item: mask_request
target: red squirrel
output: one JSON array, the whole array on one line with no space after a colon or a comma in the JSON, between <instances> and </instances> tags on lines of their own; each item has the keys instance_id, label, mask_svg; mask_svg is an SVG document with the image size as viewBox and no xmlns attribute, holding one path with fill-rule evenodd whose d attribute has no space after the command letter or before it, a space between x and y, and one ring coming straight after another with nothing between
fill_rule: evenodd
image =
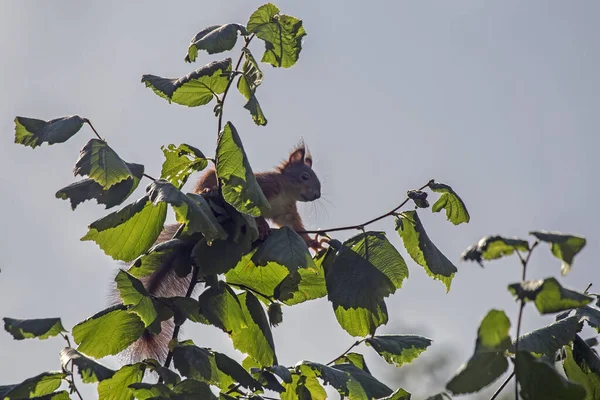
<instances>
[{"instance_id":1,"label":"red squirrel","mask_svg":"<svg viewBox=\"0 0 600 400\"><path fill-rule=\"evenodd\" d=\"M319 199L321 195L321 183L312 168L312 156L302 141L289 155L288 159L284 161L272 171L255 174L256 179L271 207L263 216L257 218L261 240L268 234L269 226L265 219L272 221L278 227L287 226L297 231L304 231L304 226L297 208L297 202L309 202ZM172 337L174 326L172 319L162 323L161 331L157 336L147 332L138 341L131 345L127 353L129 361L138 361L148 358L154 358L160 361L164 360L168 351L168 343ZM162 266L148 278L143 280L146 289L151 295L161 297L184 296L189 286L190 275L184 278L177 277L170 264ZM217 190L217 178L215 169L211 167L204 172L195 185L193 192L199 194L211 191ZM177 224L165 226L155 244L161 243L171 239L180 226ZM321 243L306 233L299 233L309 248L316 250L321 249Z\"/></svg>"}]
</instances>

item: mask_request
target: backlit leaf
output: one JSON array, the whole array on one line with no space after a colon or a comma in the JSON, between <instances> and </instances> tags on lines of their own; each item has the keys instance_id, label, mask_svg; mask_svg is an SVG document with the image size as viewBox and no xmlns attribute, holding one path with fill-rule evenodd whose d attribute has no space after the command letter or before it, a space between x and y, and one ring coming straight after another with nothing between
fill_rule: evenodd
<instances>
[{"instance_id":1,"label":"backlit leaf","mask_svg":"<svg viewBox=\"0 0 600 400\"><path fill-rule=\"evenodd\" d=\"M587 394L584 400L594 400L600 398L600 360L593 350L580 338L576 337L573 343L573 349L568 346L565 347L566 353L566 357L563 363L563 368L568 379L585 387Z\"/></svg>"},{"instance_id":2,"label":"backlit leaf","mask_svg":"<svg viewBox=\"0 0 600 400\"><path fill-rule=\"evenodd\" d=\"M560 348L573 340L578 332L581 331L582 325L578 317L572 316L556 322L523 335L519 338L518 351L524 351L534 353L540 355L546 355L553 357ZM515 342L509 351L515 352Z\"/></svg>"},{"instance_id":3,"label":"backlit leaf","mask_svg":"<svg viewBox=\"0 0 600 400\"><path fill-rule=\"evenodd\" d=\"M239 92L246 98L247 102L243 107L249 110L255 123L263 126L267 124L267 121L260 105L255 95L256 89L262 82L263 78L263 74L259 67L257 62L251 53L249 49L245 48L241 50L244 53L245 61L243 65L242 73L239 78L237 87Z\"/></svg>"},{"instance_id":4,"label":"backlit leaf","mask_svg":"<svg viewBox=\"0 0 600 400\"><path fill-rule=\"evenodd\" d=\"M389 363L399 367L406 363L410 363L429 347L431 340L424 337L412 335L378 335L367 339L365 344L372 346L377 352L381 356Z\"/></svg>"},{"instance_id":5,"label":"backlit leaf","mask_svg":"<svg viewBox=\"0 0 600 400\"><path fill-rule=\"evenodd\" d=\"M159 96L170 102L192 107L208 104L213 98L225 91L229 80L228 75L231 70L231 59L227 59L213 62L198 69L181 78L164 78L153 75L142 75L142 82Z\"/></svg>"},{"instance_id":6,"label":"backlit leaf","mask_svg":"<svg viewBox=\"0 0 600 400\"><path fill-rule=\"evenodd\" d=\"M416 211L408 211L403 213L396 220L396 230L403 240L405 248L413 260L424 268L428 275L442 282L449 292L451 283L457 269L435 245L428 237L420 220Z\"/></svg>"},{"instance_id":7,"label":"backlit leaf","mask_svg":"<svg viewBox=\"0 0 600 400\"><path fill-rule=\"evenodd\" d=\"M523 400L554 399L552 400L582 400L586 397L586 392L583 386L569 381L565 378L551 365L542 359L538 359L526 352L519 352L516 358L516 377L520 387L520 394Z\"/></svg>"},{"instance_id":8,"label":"backlit leaf","mask_svg":"<svg viewBox=\"0 0 600 400\"><path fill-rule=\"evenodd\" d=\"M244 26L238 24L231 23L223 25L216 25L210 26L200 31L191 39L187 54L185 58L185 62L195 62L198 54L198 50L206 50L208 54L214 54L230 50L234 47L237 40L238 30L243 36L247 33Z\"/></svg>"},{"instance_id":9,"label":"backlit leaf","mask_svg":"<svg viewBox=\"0 0 600 400\"><path fill-rule=\"evenodd\" d=\"M149 326L154 322L158 315L151 298L141 282L124 270L120 270L115 278L120 297L124 305L131 306L127 309L136 314L144 323L145 327Z\"/></svg>"},{"instance_id":10,"label":"backlit leaf","mask_svg":"<svg viewBox=\"0 0 600 400\"><path fill-rule=\"evenodd\" d=\"M99 400L132 400L134 397L129 388L130 385L136 383L141 382L145 371L145 364L141 363L137 363L132 365L126 365L117 371L115 373L111 378L101 381L98 385L98 390Z\"/></svg>"},{"instance_id":11,"label":"backlit leaf","mask_svg":"<svg viewBox=\"0 0 600 400\"><path fill-rule=\"evenodd\" d=\"M65 371L69 362L76 366L80 376L81 376L82 382L87 383L95 383L109 378L114 375L115 371L110 369L99 363L85 356L73 348L67 347L60 351L60 360Z\"/></svg>"},{"instance_id":12,"label":"backlit leaf","mask_svg":"<svg viewBox=\"0 0 600 400\"><path fill-rule=\"evenodd\" d=\"M451 187L445 184L431 181L429 184L429 188L435 192L442 193L441 197L432 205L432 212L438 212L445 208L446 212L446 218L455 225L462 223L467 223L471 220L465 204L462 200Z\"/></svg>"},{"instance_id":13,"label":"backlit leaf","mask_svg":"<svg viewBox=\"0 0 600 400\"><path fill-rule=\"evenodd\" d=\"M74 175L87 176L99 184L102 188L107 189L120 182L129 178L134 178L126 162L121 159L118 155L105 141L93 138L82 148L74 169Z\"/></svg>"},{"instance_id":14,"label":"backlit leaf","mask_svg":"<svg viewBox=\"0 0 600 400\"><path fill-rule=\"evenodd\" d=\"M464 261L476 261L483 267L482 261L496 259L513 254L517 250L523 252L529 251L529 243L525 240L514 238L507 238L500 236L486 236L479 240L477 244L471 246L461 254L461 259Z\"/></svg>"},{"instance_id":15,"label":"backlit leaf","mask_svg":"<svg viewBox=\"0 0 600 400\"><path fill-rule=\"evenodd\" d=\"M553 255L562 261L561 270L562 275L566 275L570 270L575 256L586 245L586 239L583 237L555 232L541 231L533 231L529 233L534 236L539 240L550 244L551 251Z\"/></svg>"},{"instance_id":16,"label":"backlit leaf","mask_svg":"<svg viewBox=\"0 0 600 400\"><path fill-rule=\"evenodd\" d=\"M5 330L11 334L15 340L21 340L31 338L46 339L57 335L66 331L63 326L60 318L51 318L37 319L19 320L5 317L3 318Z\"/></svg>"},{"instance_id":17,"label":"backlit leaf","mask_svg":"<svg viewBox=\"0 0 600 400\"><path fill-rule=\"evenodd\" d=\"M207 167L208 163L203 153L193 146L186 144L182 144L176 147L173 143L166 146L161 147L165 157L165 160L162 165L161 174L161 178L171 182L177 189L181 189L192 173L203 170Z\"/></svg>"},{"instance_id":18,"label":"backlit leaf","mask_svg":"<svg viewBox=\"0 0 600 400\"><path fill-rule=\"evenodd\" d=\"M20 383L13 385L0 386L0 398L8 400L18 400L39 397L49 394L60 387L63 378L65 378L65 374L61 372L43 372L43 373L27 379Z\"/></svg>"},{"instance_id":19,"label":"backlit leaf","mask_svg":"<svg viewBox=\"0 0 600 400\"><path fill-rule=\"evenodd\" d=\"M578 292L563 288L557 280L552 277L544 280L528 281L509 285L509 290L519 299L527 301L534 301L537 309L542 314L554 313L584 306L592 302L594 298Z\"/></svg>"}]
</instances>

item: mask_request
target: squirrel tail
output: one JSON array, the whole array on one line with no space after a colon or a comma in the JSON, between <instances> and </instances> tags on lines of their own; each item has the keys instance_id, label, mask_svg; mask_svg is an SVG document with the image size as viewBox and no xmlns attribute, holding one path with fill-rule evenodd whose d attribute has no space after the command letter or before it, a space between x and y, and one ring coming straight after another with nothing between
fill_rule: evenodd
<instances>
[{"instance_id":1,"label":"squirrel tail","mask_svg":"<svg viewBox=\"0 0 600 400\"><path fill-rule=\"evenodd\" d=\"M128 363L132 363L139 362L148 358L154 358L160 363L164 362L168 353L168 345L172 338L175 327L173 319L169 319L161 322L161 331L157 334L153 334L146 330L142 336L119 355ZM191 276L180 278L175 272L171 262L167 260L163 265L147 278L142 278L141 280L149 294L158 297L166 297L185 296L189 286ZM157 239L155 245L171 239L179 227L179 224L166 226ZM115 304L122 303L118 292L115 287L113 298Z\"/></svg>"}]
</instances>

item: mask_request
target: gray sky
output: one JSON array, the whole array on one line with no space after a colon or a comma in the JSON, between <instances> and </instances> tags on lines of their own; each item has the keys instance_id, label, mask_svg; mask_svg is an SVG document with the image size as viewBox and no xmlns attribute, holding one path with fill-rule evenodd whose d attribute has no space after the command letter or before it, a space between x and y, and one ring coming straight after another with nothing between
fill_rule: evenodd
<instances>
[{"instance_id":1,"label":"gray sky","mask_svg":"<svg viewBox=\"0 0 600 400\"><path fill-rule=\"evenodd\" d=\"M390 321L380 332L426 334L435 341L423 358L449 347L456 349L452 371L471 355L479 320L492 308L505 309L515 326L517 307L505 287L521 276L516 258L490 263L484 271L475 264L457 263L461 251L487 234L524 235L531 229L557 230L585 235L589 242L562 284L579 289L600 278L592 255L598 252L597 182L600 115L598 2L456 0L451 2L359 1L298 2L278 0L281 11L303 19L307 33L298 65L285 71L264 65L265 79L257 94L269 122L267 127L255 127L237 92L228 97L224 116L238 128L254 170L266 170L279 162L302 135L310 146L327 201L301 208L308 226L322 228L358 223L388 211L401 202L407 189L419 187L432 178L452 185L468 205L472 223L455 227L438 214L420 213L430 237L459 268L449 293L407 257L411 276L388 302ZM74 181L71 171L80 149L92 135L87 127L68 143L34 150L13 144L15 115L47 119L74 114L87 117L125 161L143 163L149 175L159 176L162 157L159 145L189 143L212 155L217 129L211 106L190 108L169 104L139 83L144 72L174 78L224 56L201 53L196 65L182 62L190 39L198 30L215 23L242 22L263 2L238 0L214 2L181 1L176 3L130 1L78 2L0 2L0 77L3 94L0 98L0 162L4 191L1 201L4 212L0 315L18 318L61 316L68 328L106 306L108 287L119 266L91 242L80 242L88 224L107 212L89 201L72 213L68 203L54 198L56 190ZM284 324L273 330L280 363L291 365L303 359L326 363L355 341L338 326L329 303L322 299L284 310ZM5 332L0 337L4 357L0 369L3 384L14 383L45 370L58 368L62 339L15 342ZM235 355L228 338L213 327L186 327L184 334L198 343ZM542 278L559 273L559 263L544 246L533 256L528 278ZM391 377L395 371L368 348L362 348L375 375ZM391 241L406 255L390 218L370 228L387 231ZM534 309L527 309L524 329L531 329L551 320L537 317ZM416 394L433 394L442 387L422 387L417 383L404 388ZM262 49L257 42L252 49L258 57ZM237 57L240 43L230 56ZM354 232L338 235L342 240Z\"/></svg>"}]
</instances>

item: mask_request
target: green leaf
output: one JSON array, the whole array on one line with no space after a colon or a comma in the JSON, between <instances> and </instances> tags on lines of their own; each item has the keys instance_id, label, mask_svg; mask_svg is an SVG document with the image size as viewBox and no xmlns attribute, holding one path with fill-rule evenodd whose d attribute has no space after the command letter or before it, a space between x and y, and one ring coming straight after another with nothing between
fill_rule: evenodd
<instances>
[{"instance_id":1,"label":"green leaf","mask_svg":"<svg viewBox=\"0 0 600 400\"><path fill-rule=\"evenodd\" d=\"M600 398L600 359L581 338L577 336L573 343L572 351L569 345L565 347L566 353L566 357L563 363L563 368L568 379L585 387L587 395L584 400L594 400Z\"/></svg>"},{"instance_id":2,"label":"green leaf","mask_svg":"<svg viewBox=\"0 0 600 400\"><path fill-rule=\"evenodd\" d=\"M128 271L134 277L138 278L149 276L162 267L168 268L170 270L178 271L185 270L186 267L191 270L190 252L195 243L180 239L171 239L152 247L149 251L135 260Z\"/></svg>"},{"instance_id":3,"label":"green leaf","mask_svg":"<svg viewBox=\"0 0 600 400\"><path fill-rule=\"evenodd\" d=\"M508 286L510 292L514 294L519 299L527 301L534 301L537 309L542 314L554 313L584 306L592 302L594 298L578 292L563 288L557 280L552 277L544 280L528 281L512 284Z\"/></svg>"},{"instance_id":4,"label":"green leaf","mask_svg":"<svg viewBox=\"0 0 600 400\"><path fill-rule=\"evenodd\" d=\"M388 240L383 232L367 232L354 236L346 241L328 271L326 278L328 293L328 299L332 302L335 313L339 323L352 336L366 336L374 333L377 328L386 323L388 319L386 306L383 299L393 293L402 286L403 280L408 277L408 270L402 257Z\"/></svg>"},{"instance_id":5,"label":"green leaf","mask_svg":"<svg viewBox=\"0 0 600 400\"><path fill-rule=\"evenodd\" d=\"M148 293L141 282L130 274L123 270L120 270L114 279L117 284L117 288L124 305L131 306L127 309L136 314L143 321L146 328L150 326L155 321L158 316L158 314Z\"/></svg>"},{"instance_id":6,"label":"green leaf","mask_svg":"<svg viewBox=\"0 0 600 400\"><path fill-rule=\"evenodd\" d=\"M426 400L452 400L452 398L445 392L441 392L443 393L439 393L433 396L428 397Z\"/></svg>"},{"instance_id":7,"label":"green leaf","mask_svg":"<svg viewBox=\"0 0 600 400\"><path fill-rule=\"evenodd\" d=\"M268 63L276 67L282 67L287 68L292 66L297 62L302 46L302 39L306 34L302 25L302 21L294 17L282 14L279 14L279 9L271 3L259 7L251 16L246 26L248 33L255 33L257 37L265 41L265 45L266 49L261 61Z\"/></svg>"},{"instance_id":8,"label":"green leaf","mask_svg":"<svg viewBox=\"0 0 600 400\"><path fill-rule=\"evenodd\" d=\"M175 385L181 382L181 378L178 374L171 370L167 368L162 366L157 360L153 359L148 359L143 361L148 369L158 374L158 375L163 382L168 385Z\"/></svg>"},{"instance_id":9,"label":"green leaf","mask_svg":"<svg viewBox=\"0 0 600 400\"><path fill-rule=\"evenodd\" d=\"M479 328L474 353L466 364L462 365L451 380L446 384L446 389L455 394L465 394L478 391L489 385L499 378L508 369L508 362L503 353L511 344L509 335L510 323L509 319L503 311L495 310L491 310L482 321Z\"/></svg>"},{"instance_id":10,"label":"green leaf","mask_svg":"<svg viewBox=\"0 0 600 400\"><path fill-rule=\"evenodd\" d=\"M410 363L429 347L431 340L424 337L412 335L378 335L367 339L365 344L372 346L378 354L382 357L389 363L399 367L406 363Z\"/></svg>"},{"instance_id":11,"label":"green leaf","mask_svg":"<svg viewBox=\"0 0 600 400\"><path fill-rule=\"evenodd\" d=\"M161 179L153 182L147 187L147 194L154 205L157 205L163 202L169 204L173 207L178 222L185 225L182 234L189 235L198 232L202 233L209 243L216 239L223 239L227 238L227 234L215 217L209 204L202 196L196 194L190 193L186 195L169 182Z\"/></svg>"},{"instance_id":12,"label":"green leaf","mask_svg":"<svg viewBox=\"0 0 600 400\"><path fill-rule=\"evenodd\" d=\"M275 293L275 290L289 274L289 270L284 266L274 263L269 263L265 266L258 266L253 263L252 258L253 252L243 256L236 267L228 271L225 275L227 283L236 286L242 285L265 296L273 297Z\"/></svg>"},{"instance_id":13,"label":"green leaf","mask_svg":"<svg viewBox=\"0 0 600 400\"><path fill-rule=\"evenodd\" d=\"M463 223L467 223L471 220L465 204L449 185L444 184L431 181L428 185L431 190L442 194L438 200L432 205L432 212L438 212L445 208L447 220L451 221L455 225Z\"/></svg>"},{"instance_id":14,"label":"green leaf","mask_svg":"<svg viewBox=\"0 0 600 400\"><path fill-rule=\"evenodd\" d=\"M586 392L583 386L569 381L562 376L554 367L546 362L542 359L537 359L532 355L526 352L520 352L516 358L516 375L517 381L521 389L520 394L524 400L552 399L555 400L582 400L586 397Z\"/></svg>"},{"instance_id":15,"label":"green leaf","mask_svg":"<svg viewBox=\"0 0 600 400\"><path fill-rule=\"evenodd\" d=\"M577 316L572 316L556 322L523 335L519 338L518 351L524 351L534 353L538 355L547 355L553 357L560 348L573 340L578 332L582 330L582 324ZM515 342L509 350L514 353L515 349Z\"/></svg>"},{"instance_id":16,"label":"green leaf","mask_svg":"<svg viewBox=\"0 0 600 400\"><path fill-rule=\"evenodd\" d=\"M133 260L148 250L158 237L163 227L166 216L167 206L164 202L154 206L146 195L140 199L90 224L88 233L80 239L84 241L91 240L97 243L103 251L114 259L128 262Z\"/></svg>"},{"instance_id":17,"label":"green leaf","mask_svg":"<svg viewBox=\"0 0 600 400\"><path fill-rule=\"evenodd\" d=\"M390 395L386 397L381 398L378 400L410 400L412 395L403 389L401 388L395 391Z\"/></svg>"},{"instance_id":18,"label":"green leaf","mask_svg":"<svg viewBox=\"0 0 600 400\"><path fill-rule=\"evenodd\" d=\"M46 339L67 331L63 326L60 318L51 318L37 319L19 320L5 317L3 318L5 330L12 335L14 339L21 340L31 338Z\"/></svg>"},{"instance_id":19,"label":"green leaf","mask_svg":"<svg viewBox=\"0 0 600 400\"><path fill-rule=\"evenodd\" d=\"M106 309L98 313L73 327L72 332L75 342L79 345L78 350L85 354L96 358L100 358L110 355L114 355L120 352L141 337L144 331L144 323L136 314L128 312L123 305L117 305Z\"/></svg>"},{"instance_id":20,"label":"green leaf","mask_svg":"<svg viewBox=\"0 0 600 400\"><path fill-rule=\"evenodd\" d=\"M305 375L309 374L311 370L315 375L323 380L325 384L330 385L338 391L342 397L346 397L351 400L365 399L369 398L359 381L347 372L341 370L337 368L331 367L321 364L308 361L302 361L300 365L296 367ZM393 391L389 390L384 396L389 394ZM357 367L356 370L360 371Z\"/></svg>"},{"instance_id":21,"label":"green leaf","mask_svg":"<svg viewBox=\"0 0 600 400\"><path fill-rule=\"evenodd\" d=\"M210 386L205 383L190 379L186 379L173 388L174 393L181 395L187 395L182 397L185 399L194 399L199 398L209 400L217 400L217 398L212 392Z\"/></svg>"},{"instance_id":22,"label":"green leaf","mask_svg":"<svg viewBox=\"0 0 600 400\"><path fill-rule=\"evenodd\" d=\"M96 199L98 204L104 204L106 209L113 207L120 204L128 198L138 186L144 173L144 166L140 164L125 163L132 175L132 176L121 181L106 189L94 180L88 178L74 183L59 190L54 197L65 200L69 199L73 210L81 203L87 200Z\"/></svg>"},{"instance_id":23,"label":"green leaf","mask_svg":"<svg viewBox=\"0 0 600 400\"><path fill-rule=\"evenodd\" d=\"M29 399L33 400L70 400L69 394L70 393L65 390L61 390L63 391L53 392L53 393L42 396L35 397Z\"/></svg>"},{"instance_id":24,"label":"green leaf","mask_svg":"<svg viewBox=\"0 0 600 400\"><path fill-rule=\"evenodd\" d=\"M334 361L334 365L348 363L353 365L361 369L370 374L370 372L367 366L363 355L359 353L350 352L338 358Z\"/></svg>"},{"instance_id":25,"label":"green leaf","mask_svg":"<svg viewBox=\"0 0 600 400\"><path fill-rule=\"evenodd\" d=\"M240 212L257 217L270 209L269 203L262 191L253 173L243 148L241 140L234 126L228 121L222 132L219 134L217 147L216 166L217 177L222 181L222 191L224 199L236 209Z\"/></svg>"},{"instance_id":26,"label":"green leaf","mask_svg":"<svg viewBox=\"0 0 600 400\"><path fill-rule=\"evenodd\" d=\"M252 258L253 263L258 266L266 266L272 262L284 266L290 270L290 272L295 272L301 268L315 269L315 264L305 243L301 237L293 230L286 226L280 228L271 230L270 234L253 255Z\"/></svg>"},{"instance_id":27,"label":"green leaf","mask_svg":"<svg viewBox=\"0 0 600 400\"><path fill-rule=\"evenodd\" d=\"M146 368L145 364L141 363L137 363L132 365L126 365L117 371L115 373L111 378L101 381L98 385L98 390L99 400L131 400L134 398L132 393L128 387L132 384L141 382Z\"/></svg>"},{"instance_id":28,"label":"green leaf","mask_svg":"<svg viewBox=\"0 0 600 400\"><path fill-rule=\"evenodd\" d=\"M562 261L561 270L562 275L566 275L570 270L575 256L586 245L586 239L583 237L555 232L541 231L533 231L529 233L534 236L539 240L550 244L551 251L553 255Z\"/></svg>"},{"instance_id":29,"label":"green leaf","mask_svg":"<svg viewBox=\"0 0 600 400\"><path fill-rule=\"evenodd\" d=\"M153 384L140 382L138 383L134 383L128 386L132 393L135 399L140 400L163 399L172 399L174 394L175 394L168 386L161 383Z\"/></svg>"},{"instance_id":30,"label":"green leaf","mask_svg":"<svg viewBox=\"0 0 600 400\"><path fill-rule=\"evenodd\" d=\"M164 152L165 160L162 165L161 174L161 178L171 182L177 189L181 189L192 173L203 170L208 166L208 162L205 156L199 149L187 144L181 144L176 147L172 143L167 146L162 146L161 149Z\"/></svg>"},{"instance_id":31,"label":"green leaf","mask_svg":"<svg viewBox=\"0 0 600 400\"><path fill-rule=\"evenodd\" d=\"M15 125L15 143L34 148L39 146L44 142L50 145L57 143L62 143L68 140L80 130L86 120L77 115L59 118L48 121L18 116L14 119Z\"/></svg>"},{"instance_id":32,"label":"green leaf","mask_svg":"<svg viewBox=\"0 0 600 400\"><path fill-rule=\"evenodd\" d=\"M223 353L213 352L213 353L217 368L224 374L230 377L233 382L237 382L244 387L257 391L260 387L259 383L237 362Z\"/></svg>"},{"instance_id":33,"label":"green leaf","mask_svg":"<svg viewBox=\"0 0 600 400\"><path fill-rule=\"evenodd\" d=\"M368 398L379 398L387 396L394 392L389 387L382 383L370 374L352 364L337 364L330 367L347 373L359 383Z\"/></svg>"},{"instance_id":34,"label":"green leaf","mask_svg":"<svg viewBox=\"0 0 600 400\"><path fill-rule=\"evenodd\" d=\"M187 54L185 58L185 62L195 62L198 54L198 50L206 50L210 54L218 53L230 50L235 46L238 35L238 31L243 35L247 34L245 27L238 24L231 23L223 25L216 25L210 26L200 31L191 39Z\"/></svg>"},{"instance_id":35,"label":"green leaf","mask_svg":"<svg viewBox=\"0 0 600 400\"><path fill-rule=\"evenodd\" d=\"M233 331L231 335L234 347L240 351L246 353L251 357L261 366L270 366L278 363L275 353L275 348L273 339L269 324L263 308L261 304L253 294L249 292L245 292L237 295L242 308L247 326L238 331Z\"/></svg>"},{"instance_id":36,"label":"green leaf","mask_svg":"<svg viewBox=\"0 0 600 400\"><path fill-rule=\"evenodd\" d=\"M403 241L405 248L413 260L424 268L427 274L435 279L440 280L445 286L448 293L450 286L457 269L435 245L428 237L420 220L416 211L408 211L401 214L399 218L396 218L396 229Z\"/></svg>"},{"instance_id":37,"label":"green leaf","mask_svg":"<svg viewBox=\"0 0 600 400\"><path fill-rule=\"evenodd\" d=\"M200 313L213 325L229 334L234 332L238 333L248 326L245 316L244 308L233 290L226 283L219 281L216 286L212 286L205 290L200 296L198 300Z\"/></svg>"},{"instance_id":38,"label":"green leaf","mask_svg":"<svg viewBox=\"0 0 600 400\"><path fill-rule=\"evenodd\" d=\"M296 273L291 273L284 278L274 290L274 296L288 306L323 297L327 294L327 290L323 265L325 259L328 258L332 262L336 252L333 248L329 247L321 251L314 257L314 268L299 268Z\"/></svg>"},{"instance_id":39,"label":"green leaf","mask_svg":"<svg viewBox=\"0 0 600 400\"><path fill-rule=\"evenodd\" d=\"M296 400L300 399L305 400L323 400L327 399L327 393L314 374L306 375L295 373L291 375L292 381L289 383L284 381L283 384L286 392L281 393L281 400Z\"/></svg>"},{"instance_id":40,"label":"green leaf","mask_svg":"<svg viewBox=\"0 0 600 400\"><path fill-rule=\"evenodd\" d=\"M93 138L81 149L79 158L75 164L74 175L87 176L96 182L105 189L107 189L120 182L128 178L133 178L133 175L129 169L127 163L121 159L118 155L105 141Z\"/></svg>"},{"instance_id":41,"label":"green leaf","mask_svg":"<svg viewBox=\"0 0 600 400\"><path fill-rule=\"evenodd\" d=\"M200 265L204 275L214 275L223 274L234 268L242 260L242 254L240 246L236 243L230 240L215 240L210 245L204 240L200 240L192 251L192 256L195 261L196 265Z\"/></svg>"},{"instance_id":42,"label":"green leaf","mask_svg":"<svg viewBox=\"0 0 600 400\"><path fill-rule=\"evenodd\" d=\"M64 370L67 370L67 366L69 362L76 366L83 383L95 383L110 378L114 375L115 371L106 367L103 365L85 356L76 350L70 347L65 347L60 353L61 364Z\"/></svg>"},{"instance_id":43,"label":"green leaf","mask_svg":"<svg viewBox=\"0 0 600 400\"><path fill-rule=\"evenodd\" d=\"M43 372L43 373L27 379L18 384L12 385L0 386L0 398L8 400L18 400L39 397L50 394L55 390L60 387L62 379L66 376L64 373L58 372Z\"/></svg>"},{"instance_id":44,"label":"green leaf","mask_svg":"<svg viewBox=\"0 0 600 400\"><path fill-rule=\"evenodd\" d=\"M159 96L170 102L182 105L193 107L204 105L209 103L213 98L225 91L229 81L229 74L231 71L231 59L227 59L213 62L198 69L181 78L164 78L153 75L142 75L142 82Z\"/></svg>"},{"instance_id":45,"label":"green leaf","mask_svg":"<svg viewBox=\"0 0 600 400\"><path fill-rule=\"evenodd\" d=\"M237 87L239 92L246 98L247 102L244 106L250 112L255 123L260 126L264 126L268 123L261 108L255 94L256 89L262 82L264 76L259 67L257 62L251 53L249 49L243 47L242 51L244 55L245 59L242 70L242 73L239 78Z\"/></svg>"},{"instance_id":46,"label":"green leaf","mask_svg":"<svg viewBox=\"0 0 600 400\"><path fill-rule=\"evenodd\" d=\"M485 236L476 244L471 246L461 254L461 259L464 261L476 261L483 267L482 260L491 260L496 259L513 254L515 250L525 252L529 251L529 243L525 240L514 238L507 238L500 236Z\"/></svg>"}]
</instances>

